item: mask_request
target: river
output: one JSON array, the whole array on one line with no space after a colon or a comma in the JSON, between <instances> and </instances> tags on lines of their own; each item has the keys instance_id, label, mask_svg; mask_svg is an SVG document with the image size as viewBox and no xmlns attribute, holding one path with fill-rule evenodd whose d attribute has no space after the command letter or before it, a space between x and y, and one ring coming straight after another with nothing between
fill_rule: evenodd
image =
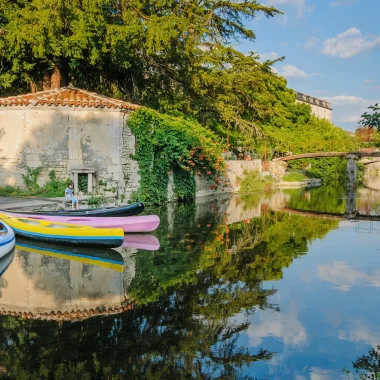
<instances>
[{"instance_id":1,"label":"river","mask_svg":"<svg viewBox=\"0 0 380 380\"><path fill-rule=\"evenodd\" d=\"M285 190L267 194L204 199L193 205L177 205L148 211L159 213L161 226L152 236L131 236L123 249L99 251L95 257L79 251L18 240L14 251L0 261L0 377L15 379L275 379L317 380L360 379L354 367L362 372L377 353L370 350L380 344L380 320L376 312L380 294L380 222L373 217L380 214L380 192L358 189L356 203L361 219L345 219L346 202L344 189L317 189Z\"/></svg>"}]
</instances>

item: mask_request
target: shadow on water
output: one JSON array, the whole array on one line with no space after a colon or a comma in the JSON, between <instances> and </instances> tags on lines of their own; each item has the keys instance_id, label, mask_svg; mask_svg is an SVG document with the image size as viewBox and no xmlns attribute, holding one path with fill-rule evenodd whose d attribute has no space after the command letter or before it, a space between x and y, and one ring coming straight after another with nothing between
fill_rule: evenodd
<instances>
[{"instance_id":1,"label":"shadow on water","mask_svg":"<svg viewBox=\"0 0 380 380\"><path fill-rule=\"evenodd\" d=\"M235 197L206 202L202 205L185 205L159 210L161 225L156 234L160 247L157 251L138 250L133 247L120 249L124 264L123 272L65 258L42 254L19 247L12 263L2 276L0 306L3 314L0 318L0 371L4 377L14 379L51 379L83 378L110 379L183 379L187 378L220 379L254 378L250 369L255 363L271 360L276 353L263 347L250 347L240 338L250 325L250 316L264 309L279 314L279 306L271 300L277 291L273 284L283 278L283 270L291 265L294 260L307 254L310 243L337 228L339 221L313 218L273 211L284 206L286 198L282 192L271 196ZM117 314L94 317L82 316L81 321L71 322L56 318L58 310L62 312L86 308L93 309L111 305L123 305L127 300L134 305L133 310L118 309ZM22 311L54 310L52 321L14 317L7 312L7 306Z\"/></svg>"}]
</instances>

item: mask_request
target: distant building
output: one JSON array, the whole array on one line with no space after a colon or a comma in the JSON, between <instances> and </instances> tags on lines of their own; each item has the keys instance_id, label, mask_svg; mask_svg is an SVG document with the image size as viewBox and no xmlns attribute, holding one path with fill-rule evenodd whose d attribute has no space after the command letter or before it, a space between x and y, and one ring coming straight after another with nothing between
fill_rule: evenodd
<instances>
[{"instance_id":1,"label":"distant building","mask_svg":"<svg viewBox=\"0 0 380 380\"><path fill-rule=\"evenodd\" d=\"M328 119L326 120L331 121L332 117L332 111L331 104L328 102L303 94L299 92L295 92L297 97L296 102L309 104L311 106L312 112L316 117Z\"/></svg>"}]
</instances>

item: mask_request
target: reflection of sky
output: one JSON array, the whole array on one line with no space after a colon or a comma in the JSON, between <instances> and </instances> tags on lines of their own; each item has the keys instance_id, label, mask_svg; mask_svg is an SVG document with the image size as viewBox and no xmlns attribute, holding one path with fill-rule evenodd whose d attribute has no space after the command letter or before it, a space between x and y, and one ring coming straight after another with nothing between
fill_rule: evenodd
<instances>
[{"instance_id":1,"label":"reflection of sky","mask_svg":"<svg viewBox=\"0 0 380 380\"><path fill-rule=\"evenodd\" d=\"M279 292L268 300L279 305L281 313L270 310L258 311L249 317L251 324L241 337L242 344L249 344L253 353L262 347L276 353L272 361L256 363L246 371L256 378L311 380L331 380L340 379L344 368L351 368L352 363L357 357L367 353L370 348L380 344L380 321L378 317L380 306L380 235L358 233L351 229L347 230L331 231L324 239L312 243L306 256L294 261L290 267L285 269L283 279L274 283L266 283L265 287L275 286Z\"/></svg>"}]
</instances>

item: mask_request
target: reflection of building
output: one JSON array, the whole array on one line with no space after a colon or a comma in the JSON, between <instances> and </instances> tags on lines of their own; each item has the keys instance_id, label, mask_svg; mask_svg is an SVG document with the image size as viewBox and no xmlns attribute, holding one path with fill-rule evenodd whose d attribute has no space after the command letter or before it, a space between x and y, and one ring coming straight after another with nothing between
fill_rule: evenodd
<instances>
[{"instance_id":1,"label":"reflection of building","mask_svg":"<svg viewBox=\"0 0 380 380\"><path fill-rule=\"evenodd\" d=\"M134 268L124 267L124 272L117 271L110 268L40 254L22 251L17 249L13 261L0 279L0 314L20 315L27 317L41 319L65 319L69 320L87 318L95 315L119 313L131 307L131 302L126 292L134 273Z\"/></svg>"},{"instance_id":2,"label":"reflection of building","mask_svg":"<svg viewBox=\"0 0 380 380\"><path fill-rule=\"evenodd\" d=\"M299 92L295 92L297 97L296 102L300 103L304 103L310 105L312 110L312 114L320 118L324 118L330 121L331 121L332 117L332 111L331 104L328 102L303 94Z\"/></svg>"}]
</instances>

